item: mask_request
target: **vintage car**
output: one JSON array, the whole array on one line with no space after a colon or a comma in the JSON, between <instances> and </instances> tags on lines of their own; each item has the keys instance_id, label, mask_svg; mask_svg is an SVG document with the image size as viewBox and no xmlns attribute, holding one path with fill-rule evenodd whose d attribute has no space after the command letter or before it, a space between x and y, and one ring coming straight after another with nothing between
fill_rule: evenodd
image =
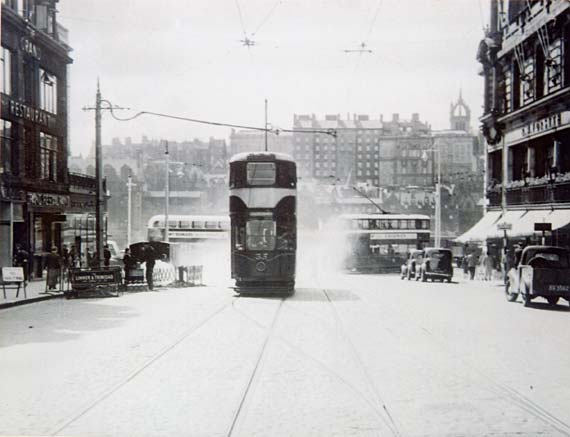
<instances>
[{"instance_id":1,"label":"vintage car","mask_svg":"<svg viewBox=\"0 0 570 437\"><path fill-rule=\"evenodd\" d=\"M422 261L416 267L416 280L421 279L424 283L428 279L435 280L451 282L453 275L452 257L452 252L450 249L440 248L425 248L423 251Z\"/></svg>"},{"instance_id":2,"label":"vintage car","mask_svg":"<svg viewBox=\"0 0 570 437\"><path fill-rule=\"evenodd\" d=\"M526 307L535 297L544 297L550 305L555 305L561 297L570 302L570 269L569 252L566 248L553 246L528 246L523 250L517 265L509 270L505 284L506 299L511 302L517 301L519 293Z\"/></svg>"},{"instance_id":3,"label":"vintage car","mask_svg":"<svg viewBox=\"0 0 570 437\"><path fill-rule=\"evenodd\" d=\"M415 278L416 272L416 266L422 262L423 250L410 250L408 253L407 258L405 262L401 267L401 279L407 278L409 281L411 278Z\"/></svg>"}]
</instances>

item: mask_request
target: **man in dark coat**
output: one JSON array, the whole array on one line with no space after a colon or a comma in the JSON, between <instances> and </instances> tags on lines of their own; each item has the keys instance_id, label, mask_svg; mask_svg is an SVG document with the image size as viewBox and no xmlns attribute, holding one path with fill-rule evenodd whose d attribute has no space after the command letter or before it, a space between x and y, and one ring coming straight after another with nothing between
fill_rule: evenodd
<instances>
[{"instance_id":1,"label":"man in dark coat","mask_svg":"<svg viewBox=\"0 0 570 437\"><path fill-rule=\"evenodd\" d=\"M57 248L53 247L50 254L48 254L46 258L47 278L47 285L49 290L53 290L57 287L57 283L59 279L60 275L60 271L62 263L61 258L58 254Z\"/></svg>"},{"instance_id":2,"label":"man in dark coat","mask_svg":"<svg viewBox=\"0 0 570 437\"><path fill-rule=\"evenodd\" d=\"M105 267L109 267L110 264L111 254L109 247L106 243L104 246L103 254L104 260L104 265Z\"/></svg>"},{"instance_id":3,"label":"man in dark coat","mask_svg":"<svg viewBox=\"0 0 570 437\"><path fill-rule=\"evenodd\" d=\"M131 256L130 249L126 248L124 253L123 262L124 263L125 285L129 284L128 283L129 272L134 266L136 262L132 255Z\"/></svg>"},{"instance_id":4,"label":"man in dark coat","mask_svg":"<svg viewBox=\"0 0 570 437\"><path fill-rule=\"evenodd\" d=\"M146 265L146 279L149 290L153 290L153 271L156 259L155 249L150 245L146 245L144 251L144 257Z\"/></svg>"},{"instance_id":5,"label":"man in dark coat","mask_svg":"<svg viewBox=\"0 0 570 437\"><path fill-rule=\"evenodd\" d=\"M13 263L15 267L22 267L23 269L25 282L28 280L28 270L29 254L19 243L16 247L16 250L14 254L14 258Z\"/></svg>"}]
</instances>

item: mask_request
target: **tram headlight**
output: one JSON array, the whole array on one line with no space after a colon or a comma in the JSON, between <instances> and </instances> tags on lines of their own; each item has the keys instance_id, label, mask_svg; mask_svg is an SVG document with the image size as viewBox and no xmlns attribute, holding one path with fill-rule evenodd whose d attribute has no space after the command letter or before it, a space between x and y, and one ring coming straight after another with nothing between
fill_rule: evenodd
<instances>
[{"instance_id":1,"label":"tram headlight","mask_svg":"<svg viewBox=\"0 0 570 437\"><path fill-rule=\"evenodd\" d=\"M258 261L255 266L256 270L260 272L264 272L266 269L266 263L263 261Z\"/></svg>"}]
</instances>

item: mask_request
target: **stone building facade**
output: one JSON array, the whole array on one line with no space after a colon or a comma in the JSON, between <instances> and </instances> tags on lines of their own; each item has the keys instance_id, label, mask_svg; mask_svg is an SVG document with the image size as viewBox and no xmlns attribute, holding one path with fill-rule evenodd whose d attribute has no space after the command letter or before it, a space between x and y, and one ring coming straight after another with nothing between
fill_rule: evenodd
<instances>
[{"instance_id":1,"label":"stone building facade","mask_svg":"<svg viewBox=\"0 0 570 437\"><path fill-rule=\"evenodd\" d=\"M485 240L500 240L504 233L496 228L499 223L506 223L512 227L507 233L508 245L514 240L540 241L542 235L534 231L535 223L550 223L553 232L546 235L547 242L570 246L570 111L567 106L570 96L570 2L493 0L490 7L490 28L479 45L477 56L482 67L481 72L485 80L484 95L484 113L481 119L482 128L487 144L486 151L488 182L487 188L488 208L486 216L467 237Z\"/></svg>"}]
</instances>

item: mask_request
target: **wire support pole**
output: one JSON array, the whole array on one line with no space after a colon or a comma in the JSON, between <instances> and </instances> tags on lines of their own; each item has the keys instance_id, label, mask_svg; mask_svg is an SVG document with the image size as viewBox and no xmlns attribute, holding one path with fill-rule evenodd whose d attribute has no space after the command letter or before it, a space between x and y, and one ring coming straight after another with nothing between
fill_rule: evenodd
<instances>
[{"instance_id":1,"label":"wire support pole","mask_svg":"<svg viewBox=\"0 0 570 437\"><path fill-rule=\"evenodd\" d=\"M96 129L95 134L96 169L96 221L95 225L96 245L95 262L97 266L101 265L103 246L102 223L103 225L103 194L103 171L101 137L101 94L98 80L97 85L96 99L95 118Z\"/></svg>"},{"instance_id":2,"label":"wire support pole","mask_svg":"<svg viewBox=\"0 0 570 437\"><path fill-rule=\"evenodd\" d=\"M97 79L97 86L95 107L84 107L83 111L91 110L95 110L95 166L96 188L96 194L95 235L96 250L95 255L95 265L100 267L103 254L103 230L104 197L105 195L103 187L103 162L101 138L102 138L102 109L116 109L118 110L129 109L111 105L107 100L102 99L100 88L99 79ZM102 103L109 105L107 108L102 108Z\"/></svg>"},{"instance_id":3,"label":"wire support pole","mask_svg":"<svg viewBox=\"0 0 570 437\"><path fill-rule=\"evenodd\" d=\"M435 215L436 213L435 240L435 246L440 248L441 242L441 185L441 156L440 145L438 142L438 146L434 150L437 155L437 172L436 195L436 208Z\"/></svg>"}]
</instances>

